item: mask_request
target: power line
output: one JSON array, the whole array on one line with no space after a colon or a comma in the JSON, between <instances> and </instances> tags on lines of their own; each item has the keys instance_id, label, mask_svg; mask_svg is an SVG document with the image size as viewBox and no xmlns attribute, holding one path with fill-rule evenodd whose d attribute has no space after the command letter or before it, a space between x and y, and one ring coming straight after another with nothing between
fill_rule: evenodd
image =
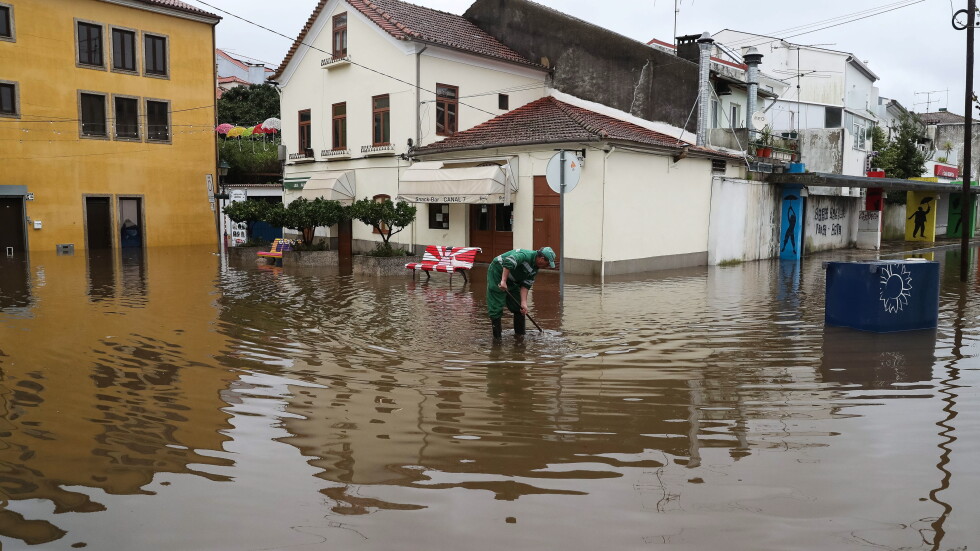
<instances>
[{"instance_id":1,"label":"power line","mask_svg":"<svg viewBox=\"0 0 980 551\"><path fill-rule=\"evenodd\" d=\"M802 30L825 23L838 22L832 25L780 38L776 38L753 45L764 44L810 33L874 16L878 15L920 3L925 0L903 0L901 1L866 9L806 24L765 33L765 36L775 36ZM747 37L727 43L731 46L737 46L755 40L755 37Z\"/></svg>"},{"instance_id":2,"label":"power line","mask_svg":"<svg viewBox=\"0 0 980 551\"><path fill-rule=\"evenodd\" d=\"M749 46L757 46L796 37L843 25L894 11L920 3L926 0L913 0L913 1L885 10L876 12L822 27L770 40L763 41L755 44Z\"/></svg>"}]
</instances>

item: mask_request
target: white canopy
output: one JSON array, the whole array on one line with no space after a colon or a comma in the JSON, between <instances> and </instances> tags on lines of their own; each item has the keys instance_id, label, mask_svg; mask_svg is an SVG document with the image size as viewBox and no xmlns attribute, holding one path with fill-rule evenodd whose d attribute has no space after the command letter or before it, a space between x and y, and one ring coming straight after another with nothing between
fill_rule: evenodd
<instances>
[{"instance_id":1,"label":"white canopy","mask_svg":"<svg viewBox=\"0 0 980 551\"><path fill-rule=\"evenodd\" d=\"M489 163L485 166L471 166L455 167L442 161L415 163L404 172L399 183L399 199L415 203L496 203L511 204L512 194L519 189L509 164L495 164Z\"/></svg>"},{"instance_id":2,"label":"white canopy","mask_svg":"<svg viewBox=\"0 0 980 551\"><path fill-rule=\"evenodd\" d=\"M314 173L306 182L300 196L308 199L323 198L329 200L335 200L343 202L351 202L356 198L355 177L354 171L348 171L329 171Z\"/></svg>"}]
</instances>

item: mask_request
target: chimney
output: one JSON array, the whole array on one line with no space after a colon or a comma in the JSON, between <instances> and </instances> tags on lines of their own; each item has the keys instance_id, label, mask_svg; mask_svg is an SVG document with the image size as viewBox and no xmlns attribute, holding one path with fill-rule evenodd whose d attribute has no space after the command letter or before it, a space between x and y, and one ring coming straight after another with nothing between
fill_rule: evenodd
<instances>
[{"instance_id":1,"label":"chimney","mask_svg":"<svg viewBox=\"0 0 980 551\"><path fill-rule=\"evenodd\" d=\"M698 116L696 146L705 146L707 142L706 136L709 123L710 109L711 87L709 78L710 74L710 55L714 41L710 36L708 32L704 32L696 41L699 51L699 87ZM681 45L679 41L678 46L679 52Z\"/></svg>"},{"instance_id":2,"label":"chimney","mask_svg":"<svg viewBox=\"0 0 980 551\"><path fill-rule=\"evenodd\" d=\"M762 56L755 47L750 47L743 56L744 61L748 67L747 74L748 93L746 119L746 126L750 131L755 130L751 124L752 118L757 109L758 81L758 68L762 60Z\"/></svg>"},{"instance_id":3,"label":"chimney","mask_svg":"<svg viewBox=\"0 0 980 551\"><path fill-rule=\"evenodd\" d=\"M701 37L701 35L688 35L676 37L676 55L679 57L695 63L699 63L700 54L697 42Z\"/></svg>"},{"instance_id":4,"label":"chimney","mask_svg":"<svg viewBox=\"0 0 980 551\"><path fill-rule=\"evenodd\" d=\"M266 73L264 64L259 64L247 63L248 71L248 76L247 80L251 83L256 84L260 84L265 81Z\"/></svg>"}]
</instances>

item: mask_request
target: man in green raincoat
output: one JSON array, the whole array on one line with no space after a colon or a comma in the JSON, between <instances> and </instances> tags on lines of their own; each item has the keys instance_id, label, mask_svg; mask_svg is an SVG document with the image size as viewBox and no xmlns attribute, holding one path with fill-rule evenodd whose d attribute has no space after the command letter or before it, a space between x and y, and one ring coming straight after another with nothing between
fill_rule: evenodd
<instances>
[{"instance_id":1,"label":"man in green raincoat","mask_svg":"<svg viewBox=\"0 0 980 551\"><path fill-rule=\"evenodd\" d=\"M487 311L492 323L493 339L500 340L502 332L501 321L504 304L514 315L514 323L515 335L525 335L525 315L528 311L527 302L528 293L533 284L538 270L545 267L555 268L555 253L549 246L536 250L516 249L502 254L494 258L488 269L487 280Z\"/></svg>"}]
</instances>

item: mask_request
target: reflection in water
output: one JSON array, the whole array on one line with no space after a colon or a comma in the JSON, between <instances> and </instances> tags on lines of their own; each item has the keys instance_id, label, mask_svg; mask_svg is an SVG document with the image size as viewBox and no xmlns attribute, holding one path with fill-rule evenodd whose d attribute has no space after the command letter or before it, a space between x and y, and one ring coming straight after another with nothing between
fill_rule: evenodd
<instances>
[{"instance_id":1,"label":"reflection in water","mask_svg":"<svg viewBox=\"0 0 980 551\"><path fill-rule=\"evenodd\" d=\"M0 257L0 311L17 308L24 308L30 306L32 297L29 279L29 263L26 257L5 257Z\"/></svg>"},{"instance_id":2,"label":"reflection in water","mask_svg":"<svg viewBox=\"0 0 980 551\"><path fill-rule=\"evenodd\" d=\"M95 302L114 299L115 295L115 265L114 254L111 249L94 249L86 251L86 256L88 267L88 295L91 301Z\"/></svg>"},{"instance_id":3,"label":"reflection in water","mask_svg":"<svg viewBox=\"0 0 980 551\"><path fill-rule=\"evenodd\" d=\"M976 453L976 372L978 291L956 306L959 289L944 277L940 331L877 335L823 327L823 275L820 263L755 262L733 267L680 270L647 276L607 278L607 284L571 277L559 302L556 274L541 274L532 294L532 315L547 331L493 345L484 312L485 269L476 268L469 282L366 277L314 269L256 267L249 261L222 267L211 251L147 249L145 257L120 259L106 294L89 259L66 257L32 259L48 283L33 289L32 317L0 316L0 538L4 546L43 543L52 548L138 549L162 540L172 549L445 548L449 536L469 548L635 549L668 542L682 549L921 549L927 532L934 549L949 549L975 541L971 513L979 473L975 462L954 460Z\"/></svg>"},{"instance_id":4,"label":"reflection in water","mask_svg":"<svg viewBox=\"0 0 980 551\"><path fill-rule=\"evenodd\" d=\"M864 388L875 389L886 389L897 383L931 382L936 350L937 330L927 330L887 333L873 333L838 327L824 327L823 332L823 354L820 371L823 381L829 382L860 385Z\"/></svg>"}]
</instances>

